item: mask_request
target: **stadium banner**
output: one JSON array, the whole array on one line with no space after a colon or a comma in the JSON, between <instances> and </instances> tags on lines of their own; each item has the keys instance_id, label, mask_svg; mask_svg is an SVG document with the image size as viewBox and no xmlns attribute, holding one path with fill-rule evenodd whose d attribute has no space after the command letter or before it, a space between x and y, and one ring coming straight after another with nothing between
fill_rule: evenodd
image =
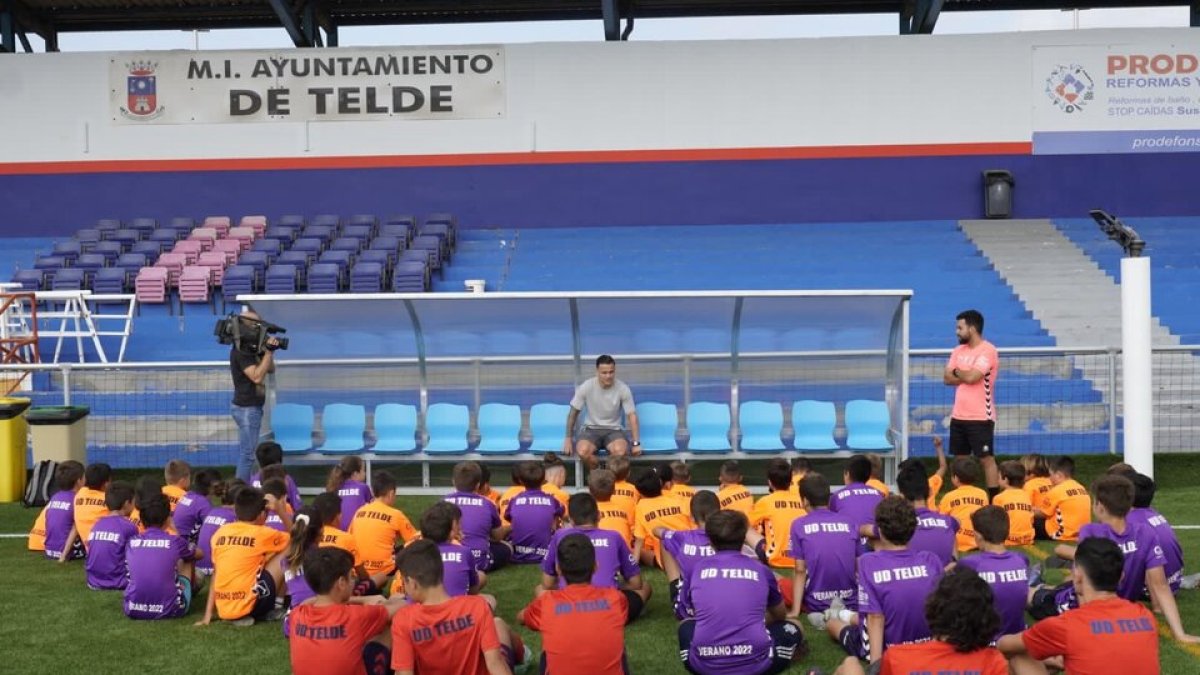
<instances>
[{"instance_id":1,"label":"stadium banner","mask_svg":"<svg viewBox=\"0 0 1200 675\"><path fill-rule=\"evenodd\" d=\"M463 47L204 52L138 52L113 54L109 60L109 112L113 124L214 124L218 123L459 119L503 119L507 109L504 48L499 46Z\"/></svg>"},{"instance_id":2,"label":"stadium banner","mask_svg":"<svg viewBox=\"0 0 1200 675\"><path fill-rule=\"evenodd\" d=\"M1164 153L1200 151L1200 49L1193 45L1160 44L1156 46L1115 45L1034 46L1032 62L1032 137L1034 154Z\"/></svg>"}]
</instances>

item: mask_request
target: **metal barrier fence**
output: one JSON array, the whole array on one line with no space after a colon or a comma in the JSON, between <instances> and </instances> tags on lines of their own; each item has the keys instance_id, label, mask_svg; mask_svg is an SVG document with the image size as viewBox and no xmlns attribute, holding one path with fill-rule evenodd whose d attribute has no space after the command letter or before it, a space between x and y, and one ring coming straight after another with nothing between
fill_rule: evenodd
<instances>
[{"instance_id":1,"label":"metal barrier fence","mask_svg":"<svg viewBox=\"0 0 1200 675\"><path fill-rule=\"evenodd\" d=\"M61 364L0 366L2 370L33 370L29 395L36 405L86 405L92 409L88 422L89 459L124 467L158 467L174 456L198 465L229 465L234 463L237 434L229 412L231 385L225 360L181 363ZM571 360L495 358L483 359L429 359L424 377L412 359L280 361L272 398L313 403L318 413L325 402L362 402L370 412L375 403L408 402L422 409L438 400L465 403L473 410L489 401L520 403L525 413L533 402L567 402L577 379ZM1043 453L1117 453L1121 446L1120 351L1114 348L1070 349L1001 349L1001 369L997 384L997 451L1002 454ZM618 376L630 384L638 401L658 400L683 406L696 400L733 403L735 437L737 403L752 400L777 401L785 405L785 439L791 440L791 402L809 398L837 401L840 440L845 439L840 418L845 401L856 398L899 401L902 392L888 391L882 373L886 360L881 352L825 352L743 355L735 371L728 357L688 356L620 357ZM1154 349L1155 443L1157 452L1197 451L1196 432L1200 430L1200 345ZM930 436L946 432L954 391L941 383L947 350L914 350L909 359L908 438L912 455L931 455Z\"/></svg>"}]
</instances>

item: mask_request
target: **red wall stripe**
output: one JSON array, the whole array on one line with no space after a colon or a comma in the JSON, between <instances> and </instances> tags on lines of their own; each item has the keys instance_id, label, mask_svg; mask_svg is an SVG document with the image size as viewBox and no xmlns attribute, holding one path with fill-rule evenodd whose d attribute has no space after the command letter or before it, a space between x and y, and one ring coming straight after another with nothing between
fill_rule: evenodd
<instances>
[{"instance_id":1,"label":"red wall stripe","mask_svg":"<svg viewBox=\"0 0 1200 675\"><path fill-rule=\"evenodd\" d=\"M755 148L526 152L429 155L401 155L139 160L95 160L52 162L0 162L0 175L211 171L398 168L503 165L526 165L757 160L774 160L988 155L1027 155L1032 153L1032 142L995 142L991 143L783 147Z\"/></svg>"}]
</instances>

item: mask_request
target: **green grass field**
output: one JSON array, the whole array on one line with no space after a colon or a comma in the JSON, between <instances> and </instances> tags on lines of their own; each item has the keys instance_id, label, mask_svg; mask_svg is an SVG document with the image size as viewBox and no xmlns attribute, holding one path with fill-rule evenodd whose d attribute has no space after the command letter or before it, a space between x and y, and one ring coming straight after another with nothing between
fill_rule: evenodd
<instances>
[{"instance_id":1,"label":"green grass field","mask_svg":"<svg viewBox=\"0 0 1200 675\"><path fill-rule=\"evenodd\" d=\"M119 593L90 591L84 586L82 563L58 566L27 550L24 538L0 538L0 643L5 646L0 672L23 673L68 672L85 669L92 672L216 672L230 667L241 673L283 673L289 671L288 650L279 623L259 624L245 629L222 624L193 627L203 608L203 597L193 604L192 613L185 619L160 622L133 622L122 615ZM655 570L644 573L655 590L646 614L625 632L630 664L635 673L684 672L678 661L675 628L663 575ZM1161 485L1155 505L1176 525L1200 525L1200 464L1195 456L1162 459L1156 469ZM530 600L539 572L534 566L507 568L490 576L487 591L499 598L498 614L513 624L516 612ZM1162 672L1171 675L1189 675L1200 671L1200 650L1187 651L1168 637L1161 640ZM843 658L840 648L805 625L812 653L803 663L830 669ZM0 533L26 533L37 512L7 503L0 506ZM1200 591L1180 591L1179 603L1187 629L1200 635ZM1178 532L1190 572L1200 571L1200 530L1183 530ZM434 497L400 497L398 505L415 519ZM1087 484L1108 461L1108 457L1082 462L1081 480ZM518 628L526 643L538 649L537 634Z\"/></svg>"}]
</instances>

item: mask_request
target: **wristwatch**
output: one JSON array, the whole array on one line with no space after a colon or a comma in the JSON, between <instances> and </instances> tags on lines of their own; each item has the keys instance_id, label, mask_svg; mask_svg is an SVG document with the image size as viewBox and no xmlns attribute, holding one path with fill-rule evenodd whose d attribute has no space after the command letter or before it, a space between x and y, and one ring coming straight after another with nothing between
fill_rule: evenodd
<instances>
[{"instance_id":1,"label":"wristwatch","mask_svg":"<svg viewBox=\"0 0 1200 675\"><path fill-rule=\"evenodd\" d=\"M632 442L632 446L635 447L639 447L641 444L641 442L636 440Z\"/></svg>"},{"instance_id":2,"label":"wristwatch","mask_svg":"<svg viewBox=\"0 0 1200 675\"><path fill-rule=\"evenodd\" d=\"M957 368L953 368L955 369L952 369L952 374L955 378L959 378L960 377L959 372Z\"/></svg>"}]
</instances>

